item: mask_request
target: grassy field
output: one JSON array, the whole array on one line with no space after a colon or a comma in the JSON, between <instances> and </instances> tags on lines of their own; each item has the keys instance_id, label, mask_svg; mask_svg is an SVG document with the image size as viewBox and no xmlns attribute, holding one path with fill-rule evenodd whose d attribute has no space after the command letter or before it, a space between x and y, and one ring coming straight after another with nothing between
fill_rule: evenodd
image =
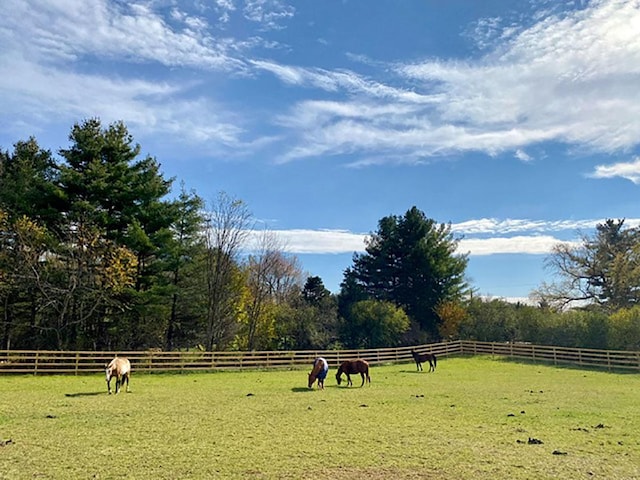
<instances>
[{"instance_id":1,"label":"grassy field","mask_svg":"<svg viewBox=\"0 0 640 480\"><path fill-rule=\"evenodd\" d=\"M441 359L436 373L417 373L413 364L371 368L372 384L359 389L360 377L354 381L355 387L337 387L332 367L325 391L307 390L305 370L234 372L176 375L132 374L131 393L108 396L103 376L0 376L0 479L147 479L234 478L419 479L640 479L640 375L519 364L485 357Z\"/></svg>"}]
</instances>

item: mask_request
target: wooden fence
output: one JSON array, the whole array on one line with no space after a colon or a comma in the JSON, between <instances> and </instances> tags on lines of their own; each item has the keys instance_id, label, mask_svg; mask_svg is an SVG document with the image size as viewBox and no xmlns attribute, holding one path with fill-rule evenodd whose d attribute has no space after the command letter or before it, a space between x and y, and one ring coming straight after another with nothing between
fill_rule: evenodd
<instances>
[{"instance_id":1,"label":"wooden fence","mask_svg":"<svg viewBox=\"0 0 640 480\"><path fill-rule=\"evenodd\" d=\"M138 351L101 352L81 351L0 351L0 373L45 374L77 374L103 372L106 364L116 355L130 358L134 372L172 372L203 371L293 367L297 365L310 365L316 357L323 356L332 365L337 365L344 360L354 358L363 358L373 365L413 361L411 353L412 348L422 352L432 352L439 357L460 353L460 342L446 342L423 345L419 347L404 347L361 350L345 350L261 351L242 352L236 351L213 352L193 351L188 352Z\"/></svg>"},{"instance_id":2,"label":"wooden fence","mask_svg":"<svg viewBox=\"0 0 640 480\"><path fill-rule=\"evenodd\" d=\"M556 365L563 364L604 368L611 370L617 369L640 370L640 352L634 351L601 350L595 349L574 348L528 344L524 343L503 343L468 341L460 341L460 353L467 355L493 355L525 360L549 363Z\"/></svg>"},{"instance_id":3,"label":"wooden fence","mask_svg":"<svg viewBox=\"0 0 640 480\"><path fill-rule=\"evenodd\" d=\"M410 349L433 353L439 357L455 355L491 355L556 364L569 364L605 368L610 370L623 369L640 371L640 352L628 351L615 351L535 345L523 343L502 343L467 341L456 341L428 344L417 347L406 347L358 350L329 350L226 352L181 352L145 351L93 352L0 350L0 374L10 373L19 374L79 374L103 372L105 364L116 355L129 357L136 372L176 372L276 368L288 368L301 365L310 365L315 357L324 356L333 367L344 360L352 358L364 358L373 365L413 362Z\"/></svg>"}]
</instances>

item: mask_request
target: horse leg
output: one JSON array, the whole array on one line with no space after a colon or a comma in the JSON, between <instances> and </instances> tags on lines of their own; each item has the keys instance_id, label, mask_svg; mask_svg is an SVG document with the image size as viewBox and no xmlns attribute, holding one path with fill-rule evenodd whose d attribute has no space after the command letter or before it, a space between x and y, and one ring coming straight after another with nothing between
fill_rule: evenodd
<instances>
[{"instance_id":1,"label":"horse leg","mask_svg":"<svg viewBox=\"0 0 640 480\"><path fill-rule=\"evenodd\" d=\"M126 383L126 392L129 393L130 393L129 382L130 378L129 377L129 373L128 373L124 376L124 380Z\"/></svg>"},{"instance_id":2,"label":"horse leg","mask_svg":"<svg viewBox=\"0 0 640 480\"><path fill-rule=\"evenodd\" d=\"M416 361L417 369L417 371L422 371L422 366L420 361Z\"/></svg>"},{"instance_id":3,"label":"horse leg","mask_svg":"<svg viewBox=\"0 0 640 480\"><path fill-rule=\"evenodd\" d=\"M107 379L108 393L110 396L112 393L111 386L110 388L110 383L111 379L109 379L108 381Z\"/></svg>"},{"instance_id":4,"label":"horse leg","mask_svg":"<svg viewBox=\"0 0 640 480\"><path fill-rule=\"evenodd\" d=\"M347 386L352 386L352 382L350 376L350 374L346 373L347 379Z\"/></svg>"}]
</instances>

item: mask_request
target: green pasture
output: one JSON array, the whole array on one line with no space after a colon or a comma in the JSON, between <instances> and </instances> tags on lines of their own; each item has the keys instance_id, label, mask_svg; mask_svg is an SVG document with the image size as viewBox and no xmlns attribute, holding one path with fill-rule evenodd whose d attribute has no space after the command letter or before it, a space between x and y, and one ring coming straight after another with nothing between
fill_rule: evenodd
<instances>
[{"instance_id":1,"label":"green pasture","mask_svg":"<svg viewBox=\"0 0 640 480\"><path fill-rule=\"evenodd\" d=\"M323 391L306 389L307 369L189 374L147 374L132 372L131 393L107 396L104 376L0 376L0 479L205 479L214 478L281 479L525 479L640 479L640 375L516 363L488 357L440 359L436 373L416 372L414 364L371 367L372 384L359 389L360 377L354 378L354 387L336 386L333 365Z\"/></svg>"}]
</instances>

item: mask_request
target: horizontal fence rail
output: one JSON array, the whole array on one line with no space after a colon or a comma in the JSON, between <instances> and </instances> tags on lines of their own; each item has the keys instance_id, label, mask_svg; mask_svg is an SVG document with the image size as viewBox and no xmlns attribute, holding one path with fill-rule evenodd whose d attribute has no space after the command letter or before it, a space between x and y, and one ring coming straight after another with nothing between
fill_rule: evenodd
<instances>
[{"instance_id":1,"label":"horizontal fence rail","mask_svg":"<svg viewBox=\"0 0 640 480\"><path fill-rule=\"evenodd\" d=\"M277 368L284 368L311 364L316 357L322 356L334 367L344 360L359 358L365 359L372 365L413 361L411 353L412 348L420 352L431 352L438 356L446 356L460 353L460 341L429 344L417 347L407 347L355 350L313 350L291 351L225 351L215 352L193 351L175 351L169 352L152 350L144 351L93 352L89 351L44 351L0 350L0 373L45 374L78 374L104 372L105 365L116 356L127 357L131 362L133 370L139 372L177 372Z\"/></svg>"},{"instance_id":2,"label":"horizontal fence rail","mask_svg":"<svg viewBox=\"0 0 640 480\"><path fill-rule=\"evenodd\" d=\"M640 352L570 348L519 343L505 343L466 341L455 341L421 345L416 347L404 347L358 350L249 351L226 351L222 352L180 351L169 352L152 350L142 351L93 352L89 351L46 351L0 350L0 374L82 374L103 372L106 364L117 355L129 358L135 372L187 372L274 368L288 368L311 364L316 357L323 356L334 369L341 362L348 359L361 358L366 360L372 365L413 362L412 348L421 353L431 352L439 358L454 355L490 355L555 364L566 364L613 369L623 369L640 371Z\"/></svg>"},{"instance_id":3,"label":"horizontal fence rail","mask_svg":"<svg viewBox=\"0 0 640 480\"><path fill-rule=\"evenodd\" d=\"M518 359L545 362L555 364L569 364L582 366L606 368L610 370L615 369L626 369L640 371L640 352L636 351L603 350L539 345L515 342L507 343L467 341L460 341L461 354L472 355L495 355Z\"/></svg>"}]
</instances>

